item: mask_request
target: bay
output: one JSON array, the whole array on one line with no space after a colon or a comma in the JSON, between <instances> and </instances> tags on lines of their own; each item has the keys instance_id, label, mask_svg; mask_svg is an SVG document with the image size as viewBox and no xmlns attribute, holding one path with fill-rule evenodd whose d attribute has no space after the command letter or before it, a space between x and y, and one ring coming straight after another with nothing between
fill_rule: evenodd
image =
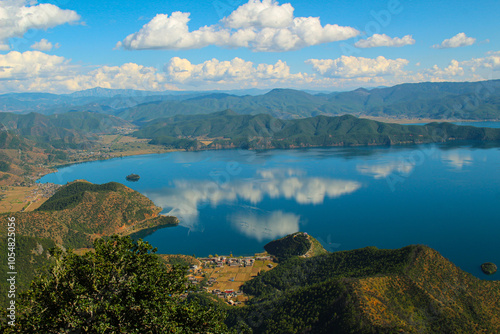
<instances>
[{"instance_id":1,"label":"bay","mask_svg":"<svg viewBox=\"0 0 500 334\"><path fill-rule=\"evenodd\" d=\"M178 216L181 222L179 226L159 230L145 238L163 253L186 254L200 256L220 254L247 255L262 251L267 242L293 232L304 231L317 238L328 251L348 250L369 246L384 248L397 248L411 244L423 244L434 248L461 268L483 279L498 279L498 274L489 277L481 273L479 265L484 262L500 263L500 150L497 144L462 143L450 145L429 145L398 147L370 147L253 151L236 150L189 152L173 152L165 154L137 156L85 163L64 167L55 173L44 176L38 182L52 182L62 184L78 179L84 179L94 183L117 182L123 183L147 196L164 209L162 213ZM126 182L125 176L134 172L142 176L138 182Z\"/></svg>"}]
</instances>

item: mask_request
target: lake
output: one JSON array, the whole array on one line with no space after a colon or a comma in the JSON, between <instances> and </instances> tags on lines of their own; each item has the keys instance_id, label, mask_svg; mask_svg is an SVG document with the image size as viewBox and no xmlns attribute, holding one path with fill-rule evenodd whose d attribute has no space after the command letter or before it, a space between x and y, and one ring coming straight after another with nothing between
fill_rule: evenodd
<instances>
[{"instance_id":1,"label":"lake","mask_svg":"<svg viewBox=\"0 0 500 334\"><path fill-rule=\"evenodd\" d=\"M412 244L423 244L434 248L464 270L484 279L498 279L498 273L489 277L481 273L480 264L488 261L500 264L500 150L498 145L491 144L481 145L464 143L451 145L431 145L396 147L318 148L311 149L256 151L235 150L191 152L177 152L155 155L136 156L67 166L42 178L38 182L52 182L61 184L78 179L85 179L93 183L118 182L123 183L147 196L164 209L162 213L178 216L181 222L179 226L159 230L144 238L164 253L179 253L200 256L220 254L247 255L263 251L263 245L276 238L298 231L307 232L319 240L328 251L347 250L370 246L382 248L397 248ZM125 176L134 172L142 176L138 182L127 182Z\"/></svg>"}]
</instances>

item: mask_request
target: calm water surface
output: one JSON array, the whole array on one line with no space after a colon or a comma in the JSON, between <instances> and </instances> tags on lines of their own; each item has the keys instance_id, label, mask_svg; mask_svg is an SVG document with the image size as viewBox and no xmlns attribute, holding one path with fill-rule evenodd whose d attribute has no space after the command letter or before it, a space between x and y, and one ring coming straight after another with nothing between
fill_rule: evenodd
<instances>
[{"instance_id":1,"label":"calm water surface","mask_svg":"<svg viewBox=\"0 0 500 334\"><path fill-rule=\"evenodd\" d=\"M500 149L495 145L479 146L465 144L461 145L435 145L383 148L333 148L300 150L238 151L176 152L158 155L137 156L75 165L62 168L56 173L43 177L40 182L64 183L78 179L85 179L94 183L121 182L147 196L164 209L162 213L178 216L181 222L180 226L162 229L144 238L164 253L180 253L201 256L220 254L246 255L262 251L265 244L271 240L296 231L305 231L318 239L328 251L346 250L369 246L384 248L397 248L411 244L424 244L436 249L463 269L481 278L488 278L480 271L479 264L489 261L500 264ZM141 176L140 182L126 182L125 175L136 173ZM498 273L488 279L498 279Z\"/></svg>"}]
</instances>

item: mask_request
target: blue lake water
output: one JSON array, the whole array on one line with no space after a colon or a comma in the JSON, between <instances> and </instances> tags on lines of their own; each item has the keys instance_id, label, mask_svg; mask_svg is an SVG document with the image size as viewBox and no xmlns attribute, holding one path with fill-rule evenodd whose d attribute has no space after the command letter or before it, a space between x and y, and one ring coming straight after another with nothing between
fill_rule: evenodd
<instances>
[{"instance_id":1,"label":"blue lake water","mask_svg":"<svg viewBox=\"0 0 500 334\"><path fill-rule=\"evenodd\" d=\"M499 274L488 277L480 271L479 264L489 261L500 264L500 150L497 145L478 146L471 144L457 145L429 145L405 147L358 148L327 148L300 150L242 151L237 150L190 152L175 152L157 155L138 156L79 164L62 168L56 173L45 176L39 181L63 184L76 179L85 179L94 183L121 182L147 196L164 209L163 213L178 216L181 222L179 226L159 230L145 238L163 253L180 253L199 256L222 254L244 255L262 251L265 244L271 240L296 231L305 231L318 239L328 251L346 250L370 246L382 248L397 248L411 244L423 244L435 248L461 268L483 279L498 279ZM139 182L126 182L125 175L136 173L142 177Z\"/></svg>"}]
</instances>

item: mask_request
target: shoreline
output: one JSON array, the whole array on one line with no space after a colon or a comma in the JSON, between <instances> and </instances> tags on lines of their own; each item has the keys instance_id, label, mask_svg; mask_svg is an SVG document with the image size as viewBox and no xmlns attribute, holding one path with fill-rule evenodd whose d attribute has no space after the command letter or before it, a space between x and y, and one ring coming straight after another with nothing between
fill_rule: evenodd
<instances>
[{"instance_id":1,"label":"shoreline","mask_svg":"<svg viewBox=\"0 0 500 334\"><path fill-rule=\"evenodd\" d=\"M60 168L68 167L74 165L90 162L103 161L126 157L137 156L143 156L155 154L161 154L173 152L196 152L218 150L229 150L242 149L237 147L203 148L192 150L173 148L166 148L158 145L155 149L145 150L132 150L104 158L89 159L55 164L46 167L44 171L32 176L35 185L40 184L39 180L49 174L58 172ZM433 144L439 144L442 142L400 142L402 143L378 144L371 143L367 144L348 145L310 146L296 146L284 148L271 147L263 148L248 148L244 150L253 151L282 150L309 149L313 148L368 147L398 147ZM359 117L387 123L399 124L403 125L418 122L420 123L436 121L441 122L467 122L471 123L480 122L500 122L500 121L470 120L443 120L421 119L392 119L380 117L367 117L361 116ZM4 191L3 194L8 196L16 187L8 185L4 187L12 188Z\"/></svg>"}]
</instances>

